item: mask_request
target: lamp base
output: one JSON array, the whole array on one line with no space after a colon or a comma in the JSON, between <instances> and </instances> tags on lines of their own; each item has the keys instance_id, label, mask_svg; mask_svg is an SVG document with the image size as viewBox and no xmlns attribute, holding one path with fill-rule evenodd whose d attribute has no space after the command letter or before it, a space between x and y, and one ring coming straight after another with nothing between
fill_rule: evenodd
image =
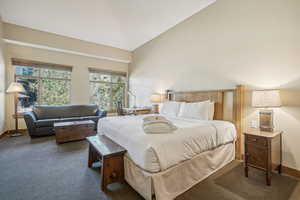
<instances>
[{"instance_id":1,"label":"lamp base","mask_svg":"<svg viewBox=\"0 0 300 200\"><path fill-rule=\"evenodd\" d=\"M273 121L273 110L260 110L259 115L260 121L259 119L260 123L260 129L261 131L272 132L274 128Z\"/></svg>"},{"instance_id":2,"label":"lamp base","mask_svg":"<svg viewBox=\"0 0 300 200\"><path fill-rule=\"evenodd\" d=\"M154 104L153 106L152 104L152 110L154 114L159 114L159 105L158 104Z\"/></svg>"},{"instance_id":3,"label":"lamp base","mask_svg":"<svg viewBox=\"0 0 300 200\"><path fill-rule=\"evenodd\" d=\"M260 127L260 131L271 132L275 131L274 130L274 128L270 128Z\"/></svg>"},{"instance_id":4,"label":"lamp base","mask_svg":"<svg viewBox=\"0 0 300 200\"><path fill-rule=\"evenodd\" d=\"M20 133L15 132L17 133L10 134L10 137L18 137L24 135Z\"/></svg>"}]
</instances>

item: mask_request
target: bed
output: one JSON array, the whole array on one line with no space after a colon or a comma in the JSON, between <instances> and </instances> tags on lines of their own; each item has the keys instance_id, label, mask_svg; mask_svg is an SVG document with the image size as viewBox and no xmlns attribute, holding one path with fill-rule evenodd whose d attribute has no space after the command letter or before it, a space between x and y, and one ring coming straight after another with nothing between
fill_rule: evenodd
<instances>
[{"instance_id":1,"label":"bed","mask_svg":"<svg viewBox=\"0 0 300 200\"><path fill-rule=\"evenodd\" d=\"M125 180L138 192L146 199L150 200L154 197L158 200L164 200L173 199L235 159L240 159L240 135L242 127L243 103L243 87L238 85L237 89L231 90L200 91L194 92L176 92L172 94L171 100L183 102L197 102L210 100L215 102L214 109L214 120L204 120L190 119L173 116L164 116L179 128L173 134L145 134L142 129L143 115L119 117L108 117L100 120L98 124L98 134L106 136L125 148L127 152L124 159L125 175Z\"/></svg>"}]
</instances>

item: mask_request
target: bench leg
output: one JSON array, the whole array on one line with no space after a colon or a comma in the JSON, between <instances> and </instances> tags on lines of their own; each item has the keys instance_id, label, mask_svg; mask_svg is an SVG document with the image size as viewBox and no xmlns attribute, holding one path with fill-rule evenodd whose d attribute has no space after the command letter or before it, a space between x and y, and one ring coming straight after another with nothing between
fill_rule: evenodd
<instances>
[{"instance_id":1,"label":"bench leg","mask_svg":"<svg viewBox=\"0 0 300 200\"><path fill-rule=\"evenodd\" d=\"M124 162L123 155L118 155L120 156L116 156L108 158L102 158L103 164L102 162L101 175L101 190L104 191L109 184L116 182L120 182L124 181Z\"/></svg>"},{"instance_id":2,"label":"bench leg","mask_svg":"<svg viewBox=\"0 0 300 200\"><path fill-rule=\"evenodd\" d=\"M104 166L102 166L100 170L101 172L101 179L100 177L101 181L100 179L101 186L100 187L102 191L105 191L108 184L105 182L105 178L103 174L104 172Z\"/></svg>"},{"instance_id":3,"label":"bench leg","mask_svg":"<svg viewBox=\"0 0 300 200\"><path fill-rule=\"evenodd\" d=\"M100 180L101 186L100 186L102 191L105 191L107 186L108 185L106 179L105 180L106 175L105 177L106 170L104 169L106 169L105 165L107 165L107 160L106 158L102 158L102 166L100 170L101 176Z\"/></svg>"},{"instance_id":4,"label":"bench leg","mask_svg":"<svg viewBox=\"0 0 300 200\"><path fill-rule=\"evenodd\" d=\"M89 146L89 150L88 163L88 167L91 168L93 164L97 159L97 157L96 153L94 149L90 144Z\"/></svg>"}]
</instances>

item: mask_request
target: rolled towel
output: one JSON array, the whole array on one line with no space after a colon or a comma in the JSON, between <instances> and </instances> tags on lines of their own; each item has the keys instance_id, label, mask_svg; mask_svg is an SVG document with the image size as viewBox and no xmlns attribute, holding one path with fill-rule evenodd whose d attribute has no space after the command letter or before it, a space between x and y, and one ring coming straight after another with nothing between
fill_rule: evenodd
<instances>
[{"instance_id":1,"label":"rolled towel","mask_svg":"<svg viewBox=\"0 0 300 200\"><path fill-rule=\"evenodd\" d=\"M150 116L143 118L143 121L146 122L160 120L164 120L168 121L165 117L161 116L157 115L159 116Z\"/></svg>"},{"instance_id":2,"label":"rolled towel","mask_svg":"<svg viewBox=\"0 0 300 200\"><path fill-rule=\"evenodd\" d=\"M177 128L172 122L168 120L163 117L163 118L154 119L150 120L149 118L145 120L144 119L143 128L145 133L150 134L156 134L171 133L176 130L177 130Z\"/></svg>"}]
</instances>

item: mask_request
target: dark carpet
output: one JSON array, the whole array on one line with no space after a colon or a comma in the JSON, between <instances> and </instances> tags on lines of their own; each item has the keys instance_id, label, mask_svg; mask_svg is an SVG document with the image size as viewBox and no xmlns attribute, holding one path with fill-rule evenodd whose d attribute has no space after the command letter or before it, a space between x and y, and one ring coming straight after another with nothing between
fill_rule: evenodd
<instances>
[{"instance_id":1,"label":"dark carpet","mask_svg":"<svg viewBox=\"0 0 300 200\"><path fill-rule=\"evenodd\" d=\"M12 138L6 137L0 140L0 200L89 200L138 200L143 198L137 193L126 183L118 183L110 185L108 191L104 192L100 191L100 177L99 168L91 169L87 167L87 162L88 146L86 141L73 142L57 145L54 137L47 137L31 139L27 136L20 136L22 137ZM252 170L248 179L244 177L242 165L238 162L233 162L204 181L198 184L188 191L178 197L177 200L194 200L198 199L205 200L276 200L296 200L300 199L300 183L298 180L285 176L274 175L273 185L270 187L265 186L262 172Z\"/></svg>"},{"instance_id":2,"label":"dark carpet","mask_svg":"<svg viewBox=\"0 0 300 200\"><path fill-rule=\"evenodd\" d=\"M243 178L237 179L236 177L244 177L244 169L238 165L237 167L220 177L215 180L215 183L232 192L237 194L246 199L257 200L285 200L290 198L297 186L298 182L297 180L286 176L282 176L276 173L272 173L272 187L265 185L266 179L265 172L255 169L250 168L249 174L249 178ZM236 180L238 181L232 181Z\"/></svg>"}]
</instances>

